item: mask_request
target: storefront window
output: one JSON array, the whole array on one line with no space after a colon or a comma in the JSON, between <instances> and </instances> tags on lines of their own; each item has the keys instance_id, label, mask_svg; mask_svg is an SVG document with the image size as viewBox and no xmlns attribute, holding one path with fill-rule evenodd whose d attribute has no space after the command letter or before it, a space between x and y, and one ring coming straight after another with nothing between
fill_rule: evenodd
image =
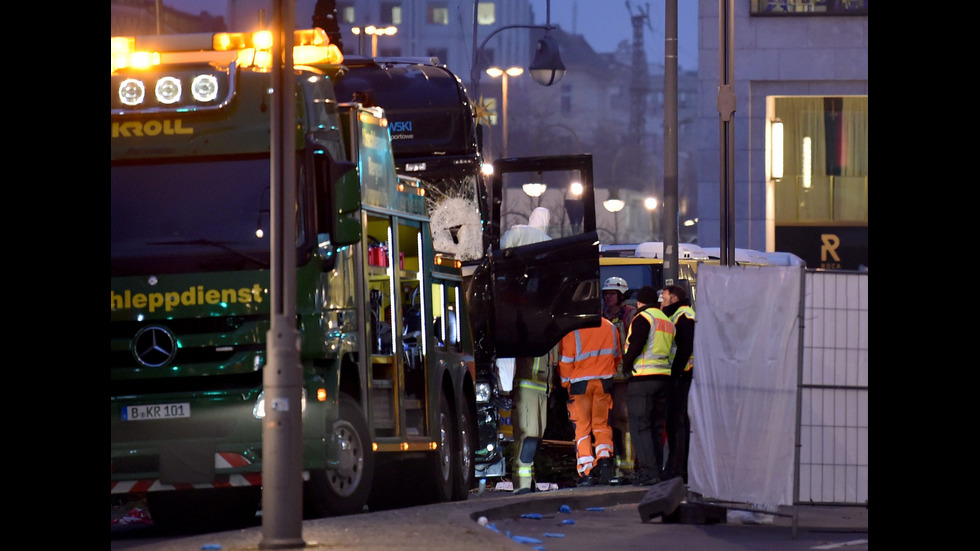
<instances>
[{"instance_id":1,"label":"storefront window","mask_svg":"<svg viewBox=\"0 0 980 551\"><path fill-rule=\"evenodd\" d=\"M768 176L773 183L774 218L777 223L810 222L868 222L868 96L848 96L844 97L775 97L769 119L770 128Z\"/></svg>"}]
</instances>

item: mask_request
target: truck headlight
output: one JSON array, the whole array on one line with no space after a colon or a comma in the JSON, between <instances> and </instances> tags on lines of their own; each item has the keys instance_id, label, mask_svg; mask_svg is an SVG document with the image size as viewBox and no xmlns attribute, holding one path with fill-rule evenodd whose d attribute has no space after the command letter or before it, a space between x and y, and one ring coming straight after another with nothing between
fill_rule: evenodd
<instances>
[{"instance_id":1,"label":"truck headlight","mask_svg":"<svg viewBox=\"0 0 980 551\"><path fill-rule=\"evenodd\" d=\"M483 382L478 382L475 389L476 399L477 403L487 403L490 399L491 391L489 383Z\"/></svg>"},{"instance_id":2,"label":"truck headlight","mask_svg":"<svg viewBox=\"0 0 980 551\"><path fill-rule=\"evenodd\" d=\"M253 416L258 419L264 419L266 412L266 402L263 389L260 393L253 408ZM301 413L305 413L307 398L307 392L305 388L302 388L301 409Z\"/></svg>"},{"instance_id":3,"label":"truck headlight","mask_svg":"<svg viewBox=\"0 0 980 551\"><path fill-rule=\"evenodd\" d=\"M180 80L171 76L165 76L157 81L155 89L156 98L160 103L169 105L178 102L181 96L182 88Z\"/></svg>"}]
</instances>

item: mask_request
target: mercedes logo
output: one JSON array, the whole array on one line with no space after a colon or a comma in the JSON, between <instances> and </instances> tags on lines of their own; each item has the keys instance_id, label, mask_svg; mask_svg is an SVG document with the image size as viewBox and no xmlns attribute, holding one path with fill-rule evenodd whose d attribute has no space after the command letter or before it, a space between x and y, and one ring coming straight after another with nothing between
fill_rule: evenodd
<instances>
[{"instance_id":1,"label":"mercedes logo","mask_svg":"<svg viewBox=\"0 0 980 551\"><path fill-rule=\"evenodd\" d=\"M132 351L138 363L147 367L161 367L173 359L177 351L176 340L171 331L161 326L152 325L142 328L136 334L133 340Z\"/></svg>"}]
</instances>

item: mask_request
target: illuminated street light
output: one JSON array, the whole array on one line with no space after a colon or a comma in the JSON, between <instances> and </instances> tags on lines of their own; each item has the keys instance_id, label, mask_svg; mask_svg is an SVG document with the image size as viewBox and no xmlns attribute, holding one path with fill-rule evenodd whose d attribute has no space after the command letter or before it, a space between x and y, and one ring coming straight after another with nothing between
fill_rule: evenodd
<instances>
[{"instance_id":1,"label":"illuminated street light","mask_svg":"<svg viewBox=\"0 0 980 551\"><path fill-rule=\"evenodd\" d=\"M613 215L614 227L613 242L618 244L618 218L617 213L621 211L625 206L625 201L618 198L618 194L616 190L610 190L609 198L603 201L603 207Z\"/></svg>"},{"instance_id":2,"label":"illuminated street light","mask_svg":"<svg viewBox=\"0 0 980 551\"><path fill-rule=\"evenodd\" d=\"M514 66L504 70L497 67L491 67L486 70L487 74L494 78L502 77L502 120L503 146L502 151L505 158L508 151L508 85L509 77L517 77L524 73L524 68Z\"/></svg>"},{"instance_id":3,"label":"illuminated street light","mask_svg":"<svg viewBox=\"0 0 980 551\"><path fill-rule=\"evenodd\" d=\"M611 198L603 201L603 205L605 209L611 213L616 213L622 210L625 206L625 201L615 198Z\"/></svg>"},{"instance_id":4,"label":"illuminated street light","mask_svg":"<svg viewBox=\"0 0 980 551\"><path fill-rule=\"evenodd\" d=\"M363 56L363 50L362 33L371 37L372 44L371 57L377 57L378 36L394 36L398 31L397 27L390 25L386 27L377 27L372 25L364 27L352 27L351 32L358 36L358 54Z\"/></svg>"},{"instance_id":5,"label":"illuminated street light","mask_svg":"<svg viewBox=\"0 0 980 551\"><path fill-rule=\"evenodd\" d=\"M547 185L543 183L525 183L522 187L524 193L531 197L535 198L539 198L547 189Z\"/></svg>"},{"instance_id":6,"label":"illuminated street light","mask_svg":"<svg viewBox=\"0 0 980 551\"><path fill-rule=\"evenodd\" d=\"M568 192L566 194L564 202L566 211L573 233L580 233L582 224L584 217L584 204L582 198L584 188L581 182L574 181L569 184Z\"/></svg>"},{"instance_id":7,"label":"illuminated street light","mask_svg":"<svg viewBox=\"0 0 980 551\"><path fill-rule=\"evenodd\" d=\"M648 197L644 199L644 205L647 210L652 211L656 209L658 205L658 200L654 197Z\"/></svg>"},{"instance_id":8,"label":"illuminated street light","mask_svg":"<svg viewBox=\"0 0 980 551\"><path fill-rule=\"evenodd\" d=\"M541 202L541 197L545 192L548 186L544 183L536 183L530 182L522 185L522 188L525 194L532 198L536 198L536 206L540 206Z\"/></svg>"}]
</instances>

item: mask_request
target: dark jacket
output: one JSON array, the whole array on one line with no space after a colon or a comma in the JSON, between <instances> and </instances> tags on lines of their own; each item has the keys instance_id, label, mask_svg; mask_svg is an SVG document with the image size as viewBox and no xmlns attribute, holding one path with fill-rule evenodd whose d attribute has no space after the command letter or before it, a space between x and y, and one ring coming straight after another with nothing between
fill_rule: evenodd
<instances>
[{"instance_id":1,"label":"dark jacket","mask_svg":"<svg viewBox=\"0 0 980 551\"><path fill-rule=\"evenodd\" d=\"M695 321L685 316L681 316L675 323L675 329L674 342L676 346L676 351L674 359L671 365L671 379L677 379L682 376L693 376L693 369L685 374L684 370L693 352L693 348L695 331ZM662 309L668 317L672 317L678 308L682 306L690 306L690 300L676 302Z\"/></svg>"}]
</instances>

